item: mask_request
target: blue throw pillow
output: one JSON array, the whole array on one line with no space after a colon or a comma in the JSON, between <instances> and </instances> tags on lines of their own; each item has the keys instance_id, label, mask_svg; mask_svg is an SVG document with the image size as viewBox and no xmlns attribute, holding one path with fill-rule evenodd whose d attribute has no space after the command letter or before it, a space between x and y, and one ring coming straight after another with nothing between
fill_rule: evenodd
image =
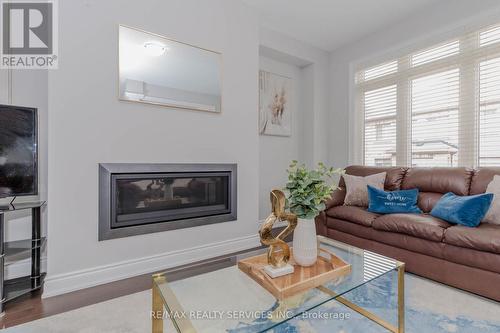
<instances>
[{"instance_id":1,"label":"blue throw pillow","mask_svg":"<svg viewBox=\"0 0 500 333\"><path fill-rule=\"evenodd\" d=\"M431 210L430 215L444 220L451 223L458 224L470 227L477 227L486 214L490 206L494 196L494 194L490 193L468 196L458 196L451 192L449 192L441 197L432 210Z\"/></svg>"},{"instance_id":2,"label":"blue throw pillow","mask_svg":"<svg viewBox=\"0 0 500 333\"><path fill-rule=\"evenodd\" d=\"M369 204L368 211L376 213L386 214L395 213L422 213L419 207L418 209L417 203L419 190L417 189L394 191L387 192L368 185L368 190Z\"/></svg>"}]
</instances>

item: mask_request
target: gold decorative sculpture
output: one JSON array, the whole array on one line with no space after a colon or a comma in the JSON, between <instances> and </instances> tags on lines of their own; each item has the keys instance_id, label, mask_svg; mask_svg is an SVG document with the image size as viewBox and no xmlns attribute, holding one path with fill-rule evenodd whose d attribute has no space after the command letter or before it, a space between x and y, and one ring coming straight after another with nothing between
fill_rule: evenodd
<instances>
[{"instance_id":1,"label":"gold decorative sculpture","mask_svg":"<svg viewBox=\"0 0 500 333\"><path fill-rule=\"evenodd\" d=\"M284 240L287 236L293 232L297 224L297 216L294 214L285 212L285 205L286 201L285 194L281 191L276 189L271 191L270 196L272 207L272 213L267 218L259 231L261 243L265 245L269 245L269 249L267 255L268 263L271 267L265 272L273 277L283 275L282 273L269 273L268 270L282 268L286 266L290 266L290 269L286 270L281 270L287 274L293 272L293 266L287 265L290 258L290 250L288 245ZM272 230L273 226L276 221L288 221L288 226L280 233L275 238L272 234Z\"/></svg>"}]
</instances>

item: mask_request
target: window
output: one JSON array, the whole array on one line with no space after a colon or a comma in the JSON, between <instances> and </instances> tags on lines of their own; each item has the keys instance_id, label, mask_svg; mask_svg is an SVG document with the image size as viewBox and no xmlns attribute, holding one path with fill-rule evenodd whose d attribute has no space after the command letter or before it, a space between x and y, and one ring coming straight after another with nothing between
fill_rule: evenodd
<instances>
[{"instance_id":1,"label":"window","mask_svg":"<svg viewBox=\"0 0 500 333\"><path fill-rule=\"evenodd\" d=\"M380 164L379 160L385 160L384 165L388 164L393 165L392 159L396 151L396 122L397 98L396 86L392 85L384 88L364 92L365 126L365 164L370 165L375 165Z\"/></svg>"},{"instance_id":2,"label":"window","mask_svg":"<svg viewBox=\"0 0 500 333\"><path fill-rule=\"evenodd\" d=\"M379 65L359 66L356 72L355 88L356 122L357 129L354 133L361 139L362 145L355 149L356 164L362 162L366 165L381 166L393 166L397 165L433 167L438 166L500 166L500 25L478 31L474 31L460 37L418 50Z\"/></svg>"},{"instance_id":3,"label":"window","mask_svg":"<svg viewBox=\"0 0 500 333\"><path fill-rule=\"evenodd\" d=\"M455 55L459 53L459 40L454 40L456 41L449 42L442 45L433 47L427 50L422 51L411 56L411 63L412 67L418 66L438 60L446 58L450 56Z\"/></svg>"},{"instance_id":4,"label":"window","mask_svg":"<svg viewBox=\"0 0 500 333\"><path fill-rule=\"evenodd\" d=\"M397 61L392 61L390 62L375 66L364 71L363 70L363 75L362 79L366 81L378 78L389 74L396 73L398 69L398 65Z\"/></svg>"},{"instance_id":5,"label":"window","mask_svg":"<svg viewBox=\"0 0 500 333\"><path fill-rule=\"evenodd\" d=\"M422 77L411 81L411 166L457 166L458 158L458 129L459 81L459 69L454 69ZM421 156L427 156L424 160Z\"/></svg>"},{"instance_id":6,"label":"window","mask_svg":"<svg viewBox=\"0 0 500 333\"><path fill-rule=\"evenodd\" d=\"M500 41L500 26L497 26L490 28L480 32L479 36L480 46L486 46L492 44L494 44Z\"/></svg>"},{"instance_id":7,"label":"window","mask_svg":"<svg viewBox=\"0 0 500 333\"><path fill-rule=\"evenodd\" d=\"M480 63L479 68L480 93L479 139L479 165L484 166L496 166L500 165L500 78L500 58L496 58L491 60L487 60Z\"/></svg>"}]
</instances>

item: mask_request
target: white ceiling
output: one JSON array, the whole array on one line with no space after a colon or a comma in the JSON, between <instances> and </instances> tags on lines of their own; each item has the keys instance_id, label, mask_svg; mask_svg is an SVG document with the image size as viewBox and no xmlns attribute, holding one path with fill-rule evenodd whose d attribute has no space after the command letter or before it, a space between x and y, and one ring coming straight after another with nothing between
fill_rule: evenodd
<instances>
[{"instance_id":1,"label":"white ceiling","mask_svg":"<svg viewBox=\"0 0 500 333\"><path fill-rule=\"evenodd\" d=\"M241 0L246 4L256 9L259 13L262 26L290 36L296 39L325 50L330 51L341 46L360 39L376 31L387 27L436 2L445 0Z\"/></svg>"}]
</instances>

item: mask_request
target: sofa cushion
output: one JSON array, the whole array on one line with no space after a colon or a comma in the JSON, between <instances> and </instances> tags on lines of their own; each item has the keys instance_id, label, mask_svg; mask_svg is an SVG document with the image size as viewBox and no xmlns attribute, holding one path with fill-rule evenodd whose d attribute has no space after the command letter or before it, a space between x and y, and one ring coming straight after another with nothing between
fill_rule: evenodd
<instances>
[{"instance_id":1,"label":"sofa cushion","mask_svg":"<svg viewBox=\"0 0 500 333\"><path fill-rule=\"evenodd\" d=\"M371 185L376 188L383 190L386 176L386 172L382 172L384 173L375 174L363 177L359 176L348 175L346 174L341 177L345 180L346 188L346 194L345 196L344 205L352 206L367 207L369 203L368 196L368 190L367 186Z\"/></svg>"},{"instance_id":2,"label":"sofa cushion","mask_svg":"<svg viewBox=\"0 0 500 333\"><path fill-rule=\"evenodd\" d=\"M449 192L442 197L436 204L430 213L430 215L444 220L451 223L472 227L477 227L486 214L490 206L494 196L492 193L479 194L470 196L458 196L451 192Z\"/></svg>"},{"instance_id":3,"label":"sofa cushion","mask_svg":"<svg viewBox=\"0 0 500 333\"><path fill-rule=\"evenodd\" d=\"M346 174L351 175L364 177L370 175L379 173L386 172L385 184L384 185L385 189L391 191L400 189L401 183L406 172L407 168L397 167L382 167L360 166L355 165L353 166L348 166L345 170ZM345 183L343 178L341 178L339 184L340 187L345 187Z\"/></svg>"},{"instance_id":4,"label":"sofa cushion","mask_svg":"<svg viewBox=\"0 0 500 333\"><path fill-rule=\"evenodd\" d=\"M494 194L494 197L490 207L482 222L496 224L500 224L500 175L495 175L492 180L488 185L486 189L486 193L490 193Z\"/></svg>"},{"instance_id":5,"label":"sofa cushion","mask_svg":"<svg viewBox=\"0 0 500 333\"><path fill-rule=\"evenodd\" d=\"M369 227L372 226L372 222L380 215L374 213L368 212L366 208L351 206L339 206L330 208L326 211L326 215L337 219L346 220L351 222Z\"/></svg>"},{"instance_id":6,"label":"sofa cushion","mask_svg":"<svg viewBox=\"0 0 500 333\"><path fill-rule=\"evenodd\" d=\"M417 206L425 213L429 213L435 205L441 198L443 195L442 193L427 192L423 192L419 193L419 194Z\"/></svg>"},{"instance_id":7,"label":"sofa cushion","mask_svg":"<svg viewBox=\"0 0 500 333\"><path fill-rule=\"evenodd\" d=\"M372 222L372 227L377 230L404 234L437 242L441 242L444 236L444 231L451 225L444 221L426 214L389 214L378 217Z\"/></svg>"},{"instance_id":8,"label":"sofa cushion","mask_svg":"<svg viewBox=\"0 0 500 333\"><path fill-rule=\"evenodd\" d=\"M401 185L401 189L407 189L418 188L422 192L428 192L443 193L452 192L458 195L469 195L469 190L473 173L472 169L456 167L458 168L428 168L416 167L407 170Z\"/></svg>"},{"instance_id":9,"label":"sofa cushion","mask_svg":"<svg viewBox=\"0 0 500 333\"><path fill-rule=\"evenodd\" d=\"M444 245L443 252L444 258L452 262L460 264L493 272L500 273L500 254L476 250L468 248L460 247L448 244L442 243Z\"/></svg>"},{"instance_id":10,"label":"sofa cushion","mask_svg":"<svg viewBox=\"0 0 500 333\"><path fill-rule=\"evenodd\" d=\"M430 256L439 258L443 258L443 248L448 245L441 242L437 242L400 233L391 232L376 230L373 228L366 228L372 230L370 236L372 240L378 242L393 246L410 251L416 252Z\"/></svg>"},{"instance_id":11,"label":"sofa cushion","mask_svg":"<svg viewBox=\"0 0 500 333\"><path fill-rule=\"evenodd\" d=\"M493 179L495 175L500 175L500 167L489 167L487 168L482 168L475 170L472 179L470 190L470 195L485 193L486 189L489 184Z\"/></svg>"},{"instance_id":12,"label":"sofa cushion","mask_svg":"<svg viewBox=\"0 0 500 333\"><path fill-rule=\"evenodd\" d=\"M417 207L418 189L407 190L389 191L380 190L368 185L368 192L369 202L368 211L381 214L402 213L413 213L420 214L422 213L421 209Z\"/></svg>"},{"instance_id":13,"label":"sofa cushion","mask_svg":"<svg viewBox=\"0 0 500 333\"><path fill-rule=\"evenodd\" d=\"M448 228L445 233L444 242L452 245L500 254L500 225L485 223L481 223L477 228L471 228L459 225Z\"/></svg>"},{"instance_id":14,"label":"sofa cushion","mask_svg":"<svg viewBox=\"0 0 500 333\"><path fill-rule=\"evenodd\" d=\"M374 231L373 228L345 220L338 219L330 217L326 217L326 225L328 230L332 230L339 231L367 239L371 239L371 236Z\"/></svg>"}]
</instances>

